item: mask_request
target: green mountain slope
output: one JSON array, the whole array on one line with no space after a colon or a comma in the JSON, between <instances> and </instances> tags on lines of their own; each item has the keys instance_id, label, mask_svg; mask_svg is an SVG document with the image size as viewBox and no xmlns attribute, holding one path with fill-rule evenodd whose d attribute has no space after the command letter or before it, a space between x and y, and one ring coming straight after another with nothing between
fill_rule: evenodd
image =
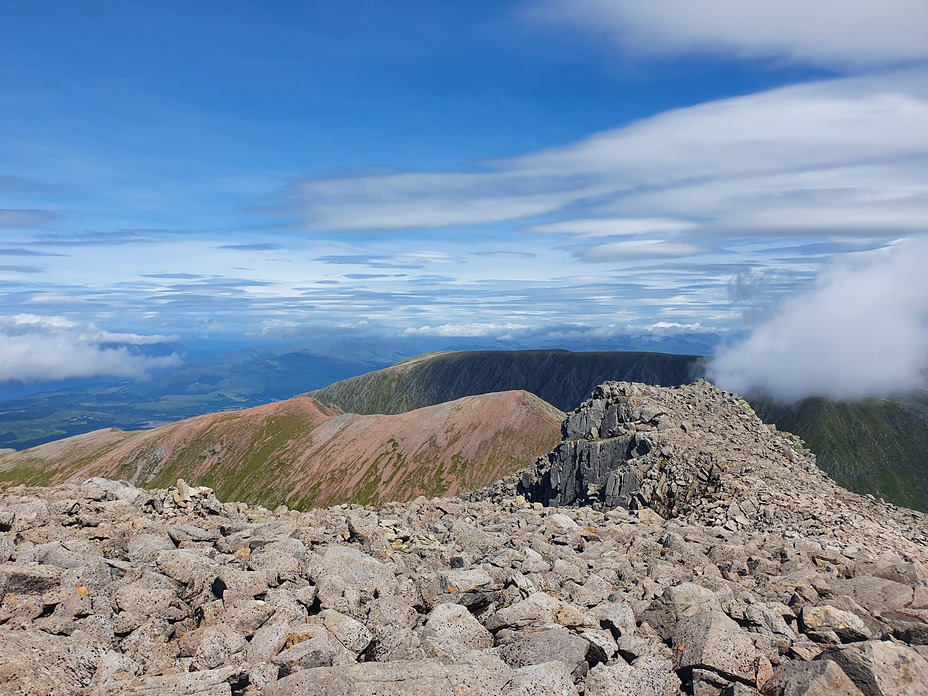
<instances>
[{"instance_id":1,"label":"green mountain slope","mask_svg":"<svg viewBox=\"0 0 928 696\"><path fill-rule=\"evenodd\" d=\"M776 424L778 428L799 435L817 456L819 466L840 484L850 490L877 495L897 504L916 509L928 510L928 399L913 394L908 400L872 398L853 402L835 402L822 398L810 398L793 405L780 405L762 397L750 397L749 401L762 420Z\"/></svg>"},{"instance_id":2,"label":"green mountain slope","mask_svg":"<svg viewBox=\"0 0 928 696\"><path fill-rule=\"evenodd\" d=\"M478 351L431 353L416 357L388 368L342 381L309 393L322 402L355 413L398 413L471 395L514 389L525 389L563 411L573 409L588 397L594 387L607 380L634 381L663 386L675 386L695 379L698 375L701 357L641 352L574 352L559 350L525 350L521 351Z\"/></svg>"}]
</instances>

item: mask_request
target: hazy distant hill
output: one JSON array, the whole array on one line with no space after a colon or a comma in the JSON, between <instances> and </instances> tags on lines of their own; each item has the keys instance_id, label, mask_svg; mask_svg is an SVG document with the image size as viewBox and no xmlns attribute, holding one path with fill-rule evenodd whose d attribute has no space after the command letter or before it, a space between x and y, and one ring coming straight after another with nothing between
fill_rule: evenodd
<instances>
[{"instance_id":1,"label":"hazy distant hill","mask_svg":"<svg viewBox=\"0 0 928 696\"><path fill-rule=\"evenodd\" d=\"M572 410L588 397L594 387L608 380L633 381L663 386L674 386L688 382L699 376L700 357L641 352L574 352L559 350L521 350L517 351L476 351L431 353L419 356L390 367L336 383L310 393L321 401L355 413L397 413L470 395L513 389L524 389L562 410Z\"/></svg>"},{"instance_id":2,"label":"hazy distant hill","mask_svg":"<svg viewBox=\"0 0 928 696\"><path fill-rule=\"evenodd\" d=\"M206 415L147 431L123 432L111 428L0 456L0 484L47 485L99 476L128 480L145 487L168 487L182 477L192 484L212 486L220 499L277 505L283 502L294 507L326 506L343 502L370 503L412 499L419 495L436 496L482 487L530 464L535 456L548 452L559 439L564 414L529 393L513 391L470 397L398 415L378 416L343 414L305 396L241 411Z\"/></svg>"},{"instance_id":3,"label":"hazy distant hill","mask_svg":"<svg viewBox=\"0 0 928 696\"><path fill-rule=\"evenodd\" d=\"M206 361L193 362L145 380L122 381L67 389L0 402L0 448L22 449L69 436L109 427L131 430L172 422L207 413L250 407L292 397L338 380L377 368L383 364L316 355L305 351L293 351L281 354L260 350L244 350Z\"/></svg>"},{"instance_id":4,"label":"hazy distant hill","mask_svg":"<svg viewBox=\"0 0 928 696\"><path fill-rule=\"evenodd\" d=\"M573 409L585 399L595 385L607 380L623 380L670 386L690 381L701 375L704 358L655 353L538 351L476 351L425 354L391 367L345 380L311 393L321 401L350 411L396 413L466 395L505 389L525 389L565 411ZM928 511L928 398L923 393L897 399L871 399L859 402L835 402L824 399L807 399L795 405L781 405L756 395L748 399L763 419L801 437L818 456L819 466L840 484L860 493L873 493L898 504Z\"/></svg>"}]
</instances>

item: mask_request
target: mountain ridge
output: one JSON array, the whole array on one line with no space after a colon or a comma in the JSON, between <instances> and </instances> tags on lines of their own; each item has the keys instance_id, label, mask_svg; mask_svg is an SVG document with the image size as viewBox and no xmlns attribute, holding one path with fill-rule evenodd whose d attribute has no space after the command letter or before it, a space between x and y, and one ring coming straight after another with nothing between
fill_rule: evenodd
<instances>
[{"instance_id":1,"label":"mountain ridge","mask_svg":"<svg viewBox=\"0 0 928 696\"><path fill-rule=\"evenodd\" d=\"M345 413L305 396L243 410L199 416L151 430L127 432L108 429L42 445L28 450L0 455L0 482L48 485L98 476L124 479L140 485L163 486L182 477L214 488L226 498L237 497L257 503L284 503L296 507L328 505L345 501L367 503L426 495L453 494L465 487L481 487L523 466L558 439L563 414L528 392L510 391L469 397L396 415L364 415Z\"/></svg>"},{"instance_id":2,"label":"mountain ridge","mask_svg":"<svg viewBox=\"0 0 928 696\"><path fill-rule=\"evenodd\" d=\"M504 388L520 388L535 394L566 412L576 407L599 383L612 380L637 382L674 387L704 375L707 358L656 353L575 353L567 351L473 351L469 352L425 354L391 367L347 379L311 393L323 402L352 410L363 410L366 404L386 412L399 412L406 408L441 402L444 398ZM928 510L928 399L906 398L838 402L810 397L796 404L779 404L760 394L743 395L765 420L801 437L818 456L820 467L845 486L860 493L869 493L914 509Z\"/></svg>"},{"instance_id":3,"label":"mountain ridge","mask_svg":"<svg viewBox=\"0 0 928 696\"><path fill-rule=\"evenodd\" d=\"M672 386L682 384L697 378L702 357L645 352L574 352L563 350L519 350L515 351L446 351L423 354L389 367L342 381L308 393L321 401L356 413L396 413L454 398L510 389L525 389L563 411L571 409L584 400L596 384L614 379Z\"/></svg>"},{"instance_id":4,"label":"mountain ridge","mask_svg":"<svg viewBox=\"0 0 928 696\"><path fill-rule=\"evenodd\" d=\"M280 353L272 350L244 349L226 355L192 362L140 379L101 383L37 394L0 402L0 448L23 449L66 437L107 427L116 427L124 430L151 427L213 412L246 408L296 396L302 392L384 365L378 361L345 359L300 350Z\"/></svg>"}]
</instances>

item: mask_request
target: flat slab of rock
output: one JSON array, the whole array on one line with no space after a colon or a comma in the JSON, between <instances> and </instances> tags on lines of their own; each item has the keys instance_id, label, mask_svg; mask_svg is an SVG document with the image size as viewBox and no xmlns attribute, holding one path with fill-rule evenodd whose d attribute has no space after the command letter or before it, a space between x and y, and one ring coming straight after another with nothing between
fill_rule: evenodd
<instances>
[{"instance_id":1,"label":"flat slab of rock","mask_svg":"<svg viewBox=\"0 0 928 696\"><path fill-rule=\"evenodd\" d=\"M741 630L738 624L721 611L704 611L697 614L680 619L673 631L672 642L674 653L673 664L675 669L707 668L723 675L747 682L754 682L758 660L757 651L749 635Z\"/></svg>"},{"instance_id":2,"label":"flat slab of rock","mask_svg":"<svg viewBox=\"0 0 928 696\"><path fill-rule=\"evenodd\" d=\"M463 693L484 694L499 694L512 681L513 672L503 661L491 655L478 653L465 658L460 665L446 665L437 660L410 661L399 663L362 663L348 666L306 670L285 678L264 689L261 696L348 696L354 694L376 694L380 696L459 696Z\"/></svg>"},{"instance_id":3,"label":"flat slab of rock","mask_svg":"<svg viewBox=\"0 0 928 696\"><path fill-rule=\"evenodd\" d=\"M499 652L500 657L512 667L517 668L557 661L562 662L576 679L585 675L591 665L606 659L602 651L584 638L562 627L556 627L544 630L527 632L512 642L502 647Z\"/></svg>"},{"instance_id":4,"label":"flat slab of rock","mask_svg":"<svg viewBox=\"0 0 928 696\"><path fill-rule=\"evenodd\" d=\"M804 632L815 640L820 642L830 634L834 635L842 642L848 642L865 640L872 637L872 633L867 627L862 618L851 612L842 610L827 605L803 607L800 617Z\"/></svg>"},{"instance_id":5,"label":"flat slab of rock","mask_svg":"<svg viewBox=\"0 0 928 696\"><path fill-rule=\"evenodd\" d=\"M239 684L243 675L241 668L228 668L173 675L155 676L145 678L120 680L112 684L93 688L88 692L86 696L232 696L232 684Z\"/></svg>"}]
</instances>

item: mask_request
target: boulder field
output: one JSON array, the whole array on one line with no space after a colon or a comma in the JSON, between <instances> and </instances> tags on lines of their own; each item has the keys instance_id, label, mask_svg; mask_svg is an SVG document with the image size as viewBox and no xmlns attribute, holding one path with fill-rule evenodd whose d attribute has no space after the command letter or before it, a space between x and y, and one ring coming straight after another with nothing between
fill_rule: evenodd
<instances>
[{"instance_id":1,"label":"boulder field","mask_svg":"<svg viewBox=\"0 0 928 696\"><path fill-rule=\"evenodd\" d=\"M47 488L12 487L0 496L0 694L172 695L434 695L438 694L707 696L928 694L928 516L844 491L822 474L797 438L763 425L740 398L701 382L667 389L626 383L605 383L563 423L563 442L520 474L457 498L424 498L374 507L346 505L303 512L219 501L210 489L179 482L169 489L149 490L102 478Z\"/></svg>"}]
</instances>

